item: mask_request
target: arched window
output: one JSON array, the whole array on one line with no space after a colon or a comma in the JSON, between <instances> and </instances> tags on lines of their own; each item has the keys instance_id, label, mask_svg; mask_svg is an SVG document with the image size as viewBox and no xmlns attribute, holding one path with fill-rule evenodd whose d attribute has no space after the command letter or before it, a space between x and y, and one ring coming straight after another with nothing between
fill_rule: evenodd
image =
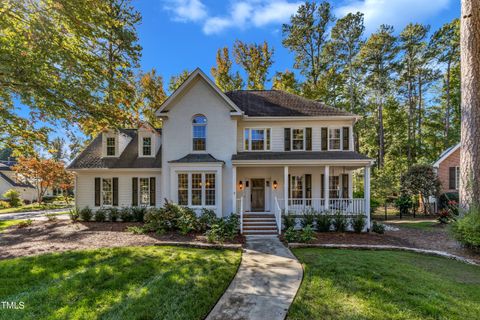
<instances>
[{"instance_id":1,"label":"arched window","mask_svg":"<svg viewBox=\"0 0 480 320\"><path fill-rule=\"evenodd\" d=\"M195 115L192 121L193 139L193 150L196 151L205 151L206 149L206 132L207 120L205 116L201 115Z\"/></svg>"}]
</instances>

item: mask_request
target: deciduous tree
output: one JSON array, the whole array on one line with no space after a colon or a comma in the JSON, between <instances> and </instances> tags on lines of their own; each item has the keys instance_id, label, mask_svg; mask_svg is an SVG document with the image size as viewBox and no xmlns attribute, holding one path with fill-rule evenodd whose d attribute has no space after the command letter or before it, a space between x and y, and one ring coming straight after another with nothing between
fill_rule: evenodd
<instances>
[{"instance_id":1,"label":"deciduous tree","mask_svg":"<svg viewBox=\"0 0 480 320\"><path fill-rule=\"evenodd\" d=\"M245 71L247 75L247 89L263 90L266 82L269 69L273 63L272 57L274 52L273 48L269 48L267 41L260 45L255 43L247 44L241 41L237 40L234 45L235 60Z\"/></svg>"},{"instance_id":2,"label":"deciduous tree","mask_svg":"<svg viewBox=\"0 0 480 320\"><path fill-rule=\"evenodd\" d=\"M232 70L232 61L230 60L229 51L227 47L221 48L223 49L218 49L216 57L216 67L211 67L211 73L215 80L216 85L223 91L226 92L236 90L241 90L243 87L243 80L240 75L238 71L234 73Z\"/></svg>"},{"instance_id":3,"label":"deciduous tree","mask_svg":"<svg viewBox=\"0 0 480 320\"><path fill-rule=\"evenodd\" d=\"M273 78L273 82L272 89L285 91L294 94L298 94L300 85L299 84L295 77L295 74L291 71L287 70L284 72L276 72L275 76Z\"/></svg>"}]
</instances>

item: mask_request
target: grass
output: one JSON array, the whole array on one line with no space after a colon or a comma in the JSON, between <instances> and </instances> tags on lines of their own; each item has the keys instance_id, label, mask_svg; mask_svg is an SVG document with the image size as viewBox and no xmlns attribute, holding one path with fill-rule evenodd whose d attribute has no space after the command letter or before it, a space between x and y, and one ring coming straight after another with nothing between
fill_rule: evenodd
<instances>
[{"instance_id":1,"label":"grass","mask_svg":"<svg viewBox=\"0 0 480 320\"><path fill-rule=\"evenodd\" d=\"M160 247L131 247L70 252L12 259L0 261L0 301L23 301L26 307L22 310L1 310L0 319L141 319L203 319L226 289L235 274L241 259L240 251L170 247Z\"/></svg>"},{"instance_id":2,"label":"grass","mask_svg":"<svg viewBox=\"0 0 480 320\"><path fill-rule=\"evenodd\" d=\"M304 279L288 315L288 319L480 319L480 267L444 258L405 252L346 250L308 248L292 250L304 266Z\"/></svg>"},{"instance_id":3,"label":"grass","mask_svg":"<svg viewBox=\"0 0 480 320\"><path fill-rule=\"evenodd\" d=\"M439 223L438 221L424 221L420 222L410 222L396 223L391 225L396 226L407 228L419 229L424 230L431 230L440 224Z\"/></svg>"},{"instance_id":4,"label":"grass","mask_svg":"<svg viewBox=\"0 0 480 320\"><path fill-rule=\"evenodd\" d=\"M19 224L22 220L0 220L0 233L1 233L6 229L9 227L14 226Z\"/></svg>"},{"instance_id":5,"label":"grass","mask_svg":"<svg viewBox=\"0 0 480 320\"><path fill-rule=\"evenodd\" d=\"M56 209L67 208L71 207L71 205L61 204L41 204L35 203L33 204L23 205L19 207L13 207L4 209L0 209L0 214L14 213L32 211L51 210Z\"/></svg>"}]
</instances>

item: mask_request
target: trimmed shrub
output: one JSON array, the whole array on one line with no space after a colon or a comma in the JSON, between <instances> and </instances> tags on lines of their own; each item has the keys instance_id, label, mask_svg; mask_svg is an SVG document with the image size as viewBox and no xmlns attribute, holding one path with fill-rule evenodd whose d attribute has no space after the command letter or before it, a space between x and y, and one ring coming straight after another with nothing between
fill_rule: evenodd
<instances>
[{"instance_id":1,"label":"trimmed shrub","mask_svg":"<svg viewBox=\"0 0 480 320\"><path fill-rule=\"evenodd\" d=\"M133 216L131 208L125 207L120 210L119 215L122 222L128 222L133 221Z\"/></svg>"},{"instance_id":2,"label":"trimmed shrub","mask_svg":"<svg viewBox=\"0 0 480 320\"><path fill-rule=\"evenodd\" d=\"M7 199L11 207L19 207L23 204L21 198L20 199L20 194L17 190L13 189L9 189L1 196L6 199Z\"/></svg>"},{"instance_id":3,"label":"trimmed shrub","mask_svg":"<svg viewBox=\"0 0 480 320\"><path fill-rule=\"evenodd\" d=\"M180 233L184 235L188 234L188 233L196 230L198 225L198 222L196 214L191 208L185 207L181 207L181 209L179 212L179 216L176 220L176 226L180 232Z\"/></svg>"},{"instance_id":4,"label":"trimmed shrub","mask_svg":"<svg viewBox=\"0 0 480 320\"><path fill-rule=\"evenodd\" d=\"M333 226L334 231L339 232L345 232L347 227L347 219L345 215L342 212L338 211L333 216L332 224Z\"/></svg>"},{"instance_id":5,"label":"trimmed shrub","mask_svg":"<svg viewBox=\"0 0 480 320\"><path fill-rule=\"evenodd\" d=\"M0 209L7 209L11 207L10 203L6 201L0 201Z\"/></svg>"},{"instance_id":6,"label":"trimmed shrub","mask_svg":"<svg viewBox=\"0 0 480 320\"><path fill-rule=\"evenodd\" d=\"M366 224L366 219L365 215L361 214L354 216L351 220L351 224L353 231L357 233L361 233L363 231Z\"/></svg>"},{"instance_id":7,"label":"trimmed shrub","mask_svg":"<svg viewBox=\"0 0 480 320\"><path fill-rule=\"evenodd\" d=\"M296 218L294 215L287 213L285 216L284 214L282 218L283 220L283 226L285 230L290 229L288 228L292 228L294 229L296 225Z\"/></svg>"},{"instance_id":8,"label":"trimmed shrub","mask_svg":"<svg viewBox=\"0 0 480 320\"><path fill-rule=\"evenodd\" d=\"M144 228L148 231L157 232L159 235L171 229L171 222L166 219L165 209L161 208L151 208L147 210L144 218L145 222Z\"/></svg>"},{"instance_id":9,"label":"trimmed shrub","mask_svg":"<svg viewBox=\"0 0 480 320\"><path fill-rule=\"evenodd\" d=\"M451 229L454 237L461 243L466 246L471 248L480 249L480 207L471 207L467 213L464 216L453 223Z\"/></svg>"},{"instance_id":10,"label":"trimmed shrub","mask_svg":"<svg viewBox=\"0 0 480 320\"><path fill-rule=\"evenodd\" d=\"M304 228L308 226L313 226L313 225L315 222L316 212L312 209L308 209L302 212L302 217L300 218L300 222L303 229Z\"/></svg>"},{"instance_id":11,"label":"trimmed shrub","mask_svg":"<svg viewBox=\"0 0 480 320\"><path fill-rule=\"evenodd\" d=\"M105 209L100 209L95 212L94 219L97 222L104 222L106 221L107 213Z\"/></svg>"},{"instance_id":12,"label":"trimmed shrub","mask_svg":"<svg viewBox=\"0 0 480 320\"><path fill-rule=\"evenodd\" d=\"M144 222L144 217L147 209L144 207L132 207L131 209L132 217L133 221L140 222Z\"/></svg>"},{"instance_id":13,"label":"trimmed shrub","mask_svg":"<svg viewBox=\"0 0 480 320\"><path fill-rule=\"evenodd\" d=\"M457 208L458 206L459 200L459 196L458 192L446 192L448 193L443 193L439 196L438 201L438 209L440 210L444 209L448 209L450 205L454 202L457 204Z\"/></svg>"},{"instance_id":14,"label":"trimmed shrub","mask_svg":"<svg viewBox=\"0 0 480 320\"><path fill-rule=\"evenodd\" d=\"M203 208L200 216L198 219L198 231L203 232L207 231L212 225L216 223L218 219L214 211L210 209Z\"/></svg>"},{"instance_id":15,"label":"trimmed shrub","mask_svg":"<svg viewBox=\"0 0 480 320\"><path fill-rule=\"evenodd\" d=\"M373 221L372 230L374 232L380 234L384 234L385 230L385 226L382 224L378 223L375 221Z\"/></svg>"},{"instance_id":16,"label":"trimmed shrub","mask_svg":"<svg viewBox=\"0 0 480 320\"><path fill-rule=\"evenodd\" d=\"M299 241L303 243L308 243L316 239L314 230L312 225L307 225L300 231L299 236Z\"/></svg>"},{"instance_id":17,"label":"trimmed shrub","mask_svg":"<svg viewBox=\"0 0 480 320\"><path fill-rule=\"evenodd\" d=\"M319 232L327 232L331 230L332 221L332 217L329 214L325 213L323 214L321 213L316 216L316 230Z\"/></svg>"},{"instance_id":18,"label":"trimmed shrub","mask_svg":"<svg viewBox=\"0 0 480 320\"><path fill-rule=\"evenodd\" d=\"M118 220L119 216L119 212L118 208L114 207L107 209L107 220L114 222L116 222Z\"/></svg>"},{"instance_id":19,"label":"trimmed shrub","mask_svg":"<svg viewBox=\"0 0 480 320\"><path fill-rule=\"evenodd\" d=\"M92 215L93 215L92 211L88 206L80 210L79 215L81 220L84 221L90 221L92 219Z\"/></svg>"},{"instance_id":20,"label":"trimmed shrub","mask_svg":"<svg viewBox=\"0 0 480 320\"><path fill-rule=\"evenodd\" d=\"M238 234L239 226L239 219L238 215L232 213L229 217L220 219L214 224L212 225L211 229L206 232L207 241L212 242L223 242L226 240L231 240Z\"/></svg>"},{"instance_id":21,"label":"trimmed shrub","mask_svg":"<svg viewBox=\"0 0 480 320\"><path fill-rule=\"evenodd\" d=\"M143 234L147 231L143 228L138 226L128 226L127 229L127 231L132 233L133 234Z\"/></svg>"},{"instance_id":22,"label":"trimmed shrub","mask_svg":"<svg viewBox=\"0 0 480 320\"><path fill-rule=\"evenodd\" d=\"M79 212L78 208L74 207L76 208L73 208L69 210L69 214L70 220L74 221L72 222L77 222L80 216L80 212Z\"/></svg>"},{"instance_id":23,"label":"trimmed shrub","mask_svg":"<svg viewBox=\"0 0 480 320\"><path fill-rule=\"evenodd\" d=\"M285 240L290 243L294 242L298 242L299 240L299 236L298 231L297 231L292 227L290 227L286 229L284 236L285 236Z\"/></svg>"},{"instance_id":24,"label":"trimmed shrub","mask_svg":"<svg viewBox=\"0 0 480 320\"><path fill-rule=\"evenodd\" d=\"M411 197L408 195L404 194L402 195L396 199L395 204L395 206L399 209L400 213L400 215L407 215L412 207L413 203Z\"/></svg>"}]
</instances>

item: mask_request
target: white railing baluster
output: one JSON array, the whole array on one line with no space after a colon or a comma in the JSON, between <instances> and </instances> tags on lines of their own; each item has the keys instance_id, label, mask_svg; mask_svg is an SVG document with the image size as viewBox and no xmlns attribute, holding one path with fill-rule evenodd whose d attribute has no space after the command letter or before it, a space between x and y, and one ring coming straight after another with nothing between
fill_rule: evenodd
<instances>
[{"instance_id":1,"label":"white railing baluster","mask_svg":"<svg viewBox=\"0 0 480 320\"><path fill-rule=\"evenodd\" d=\"M244 212L243 207L243 195L240 199L240 233L243 234L243 210Z\"/></svg>"}]
</instances>

